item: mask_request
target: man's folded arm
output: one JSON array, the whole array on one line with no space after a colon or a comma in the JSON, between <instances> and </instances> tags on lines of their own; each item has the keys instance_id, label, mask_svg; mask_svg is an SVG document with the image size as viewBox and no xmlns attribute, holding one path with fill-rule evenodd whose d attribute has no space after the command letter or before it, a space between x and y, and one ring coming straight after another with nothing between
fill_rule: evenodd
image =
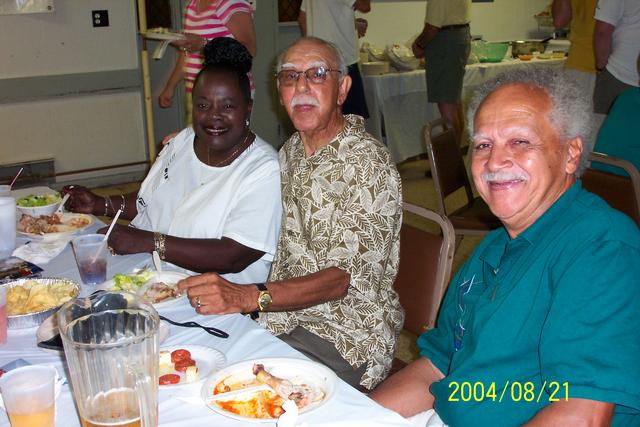
<instances>
[{"instance_id":1,"label":"man's folded arm","mask_svg":"<svg viewBox=\"0 0 640 427\"><path fill-rule=\"evenodd\" d=\"M388 378L370 393L368 396L383 406L396 412L405 417L409 417L432 408L433 406L434 398L429 389L431 384L445 377L442 373L428 358L420 357L395 374Z\"/></svg>"},{"instance_id":2,"label":"man's folded arm","mask_svg":"<svg viewBox=\"0 0 640 427\"><path fill-rule=\"evenodd\" d=\"M528 422L523 426L528 427L535 427L539 426L544 427L564 426L581 427L599 427L610 426L612 421L615 405L611 403L597 401L588 399L574 398L568 398L570 399L554 402L541 410Z\"/></svg>"}]
</instances>

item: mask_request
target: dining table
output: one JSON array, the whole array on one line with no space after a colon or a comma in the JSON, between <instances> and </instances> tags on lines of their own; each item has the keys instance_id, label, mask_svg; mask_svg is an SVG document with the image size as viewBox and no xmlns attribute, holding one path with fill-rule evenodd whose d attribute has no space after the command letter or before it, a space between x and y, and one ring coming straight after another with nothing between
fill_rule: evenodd
<instances>
[{"instance_id":1,"label":"dining table","mask_svg":"<svg viewBox=\"0 0 640 427\"><path fill-rule=\"evenodd\" d=\"M383 74L363 76L364 92L370 115L365 122L365 129L377 139L386 144L395 162L400 163L408 159L426 153L422 135L423 127L428 123L440 117L436 103L428 103L425 73L424 68L412 71L392 72ZM527 61L509 58L497 63L479 63L467 65L463 82L462 102L463 106L478 86L502 73L534 67L543 67L558 70L563 68L566 59L534 59Z\"/></svg>"},{"instance_id":2,"label":"dining table","mask_svg":"<svg viewBox=\"0 0 640 427\"><path fill-rule=\"evenodd\" d=\"M277 357L309 360L247 316L241 314L219 315L199 315L184 297L158 308L159 314L174 321L181 322L193 321L206 326L217 328L228 333L229 338L220 338L209 334L201 329L168 325L169 335L159 347L199 345L210 347L222 353L225 357L227 366L243 361ZM405 418L394 412L382 407L362 393L338 378L334 394L318 407L308 413L302 412L297 421L310 427L329 426L406 426L411 424ZM201 397L202 381L180 387L159 387L159 426L165 427L228 426L242 426L248 423L218 413L207 407ZM19 359L31 364L42 364L54 366L63 377L70 378L63 353L37 347L36 328L8 330L8 342L0 347L0 367ZM67 245L62 252L42 267L41 276L66 278L81 283L80 278L71 247ZM68 380L62 386L56 401L56 426L61 427L81 426ZM107 279L118 273L128 273L140 268L152 268L151 254L140 253L131 255L109 255L107 269ZM91 226L79 233L92 233L105 224L96 219ZM0 410L0 427L9 426L8 416L4 410ZM255 425L276 426L276 420L255 420ZM83 285L80 292L83 296L92 293L94 289ZM28 243L27 239L18 237L18 245ZM172 266L168 263L163 270L171 270Z\"/></svg>"}]
</instances>

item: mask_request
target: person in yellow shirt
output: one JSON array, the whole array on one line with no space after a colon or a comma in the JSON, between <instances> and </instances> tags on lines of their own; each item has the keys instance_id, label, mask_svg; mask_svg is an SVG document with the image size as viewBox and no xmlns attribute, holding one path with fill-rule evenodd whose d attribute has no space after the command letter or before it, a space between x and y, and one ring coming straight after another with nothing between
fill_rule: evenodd
<instances>
[{"instance_id":1,"label":"person in yellow shirt","mask_svg":"<svg viewBox=\"0 0 640 427\"><path fill-rule=\"evenodd\" d=\"M553 0L552 7L553 22L556 29L564 28L569 26L570 30L569 37L571 44L565 66L565 71L569 76L571 80L575 81L583 92L591 95L594 91L596 76L596 70L595 55L593 47L593 35L595 27L595 21L594 17L597 0ZM594 114L592 122L594 127L593 132L585 137L584 144L584 149L591 152L595 142L595 136L605 116Z\"/></svg>"},{"instance_id":2,"label":"person in yellow shirt","mask_svg":"<svg viewBox=\"0 0 640 427\"><path fill-rule=\"evenodd\" d=\"M594 17L597 0L554 0L552 7L554 25L557 29L564 28L570 25L570 32L569 37L571 45L565 67L571 72L571 77L577 79L580 85L586 84L590 85L588 94L592 92L595 79L595 57L593 47L593 36L595 25L595 21Z\"/></svg>"}]
</instances>

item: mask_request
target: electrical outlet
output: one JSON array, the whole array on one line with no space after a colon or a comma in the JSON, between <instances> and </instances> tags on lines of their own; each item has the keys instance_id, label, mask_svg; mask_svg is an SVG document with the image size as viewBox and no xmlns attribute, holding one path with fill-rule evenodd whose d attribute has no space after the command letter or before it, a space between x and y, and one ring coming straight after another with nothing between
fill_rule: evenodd
<instances>
[{"instance_id":1,"label":"electrical outlet","mask_svg":"<svg viewBox=\"0 0 640 427\"><path fill-rule=\"evenodd\" d=\"M93 27L108 27L109 23L108 10L94 10L90 13L92 13L92 21Z\"/></svg>"}]
</instances>

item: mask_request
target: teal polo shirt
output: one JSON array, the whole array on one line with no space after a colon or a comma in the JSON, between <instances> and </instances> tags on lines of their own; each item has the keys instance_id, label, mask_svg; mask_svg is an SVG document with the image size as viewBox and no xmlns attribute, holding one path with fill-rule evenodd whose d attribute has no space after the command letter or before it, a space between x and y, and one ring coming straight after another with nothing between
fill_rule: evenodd
<instances>
[{"instance_id":1,"label":"teal polo shirt","mask_svg":"<svg viewBox=\"0 0 640 427\"><path fill-rule=\"evenodd\" d=\"M640 124L640 88L634 87L620 94L617 98L598 133L597 140L593 151L599 152L630 161L640 171ZM592 162L591 168L623 176L629 175L621 168L596 162Z\"/></svg>"},{"instance_id":2,"label":"teal polo shirt","mask_svg":"<svg viewBox=\"0 0 640 427\"><path fill-rule=\"evenodd\" d=\"M448 426L520 426L555 399L580 398L616 403L613 426L640 426L640 230L628 217L610 207L599 197L584 190L578 180L533 224L513 240L503 227L488 234L455 276L444 299L436 328L421 335L417 340L421 355L431 360L445 375L444 379L433 384L430 389L435 398L435 409Z\"/></svg>"}]
</instances>

